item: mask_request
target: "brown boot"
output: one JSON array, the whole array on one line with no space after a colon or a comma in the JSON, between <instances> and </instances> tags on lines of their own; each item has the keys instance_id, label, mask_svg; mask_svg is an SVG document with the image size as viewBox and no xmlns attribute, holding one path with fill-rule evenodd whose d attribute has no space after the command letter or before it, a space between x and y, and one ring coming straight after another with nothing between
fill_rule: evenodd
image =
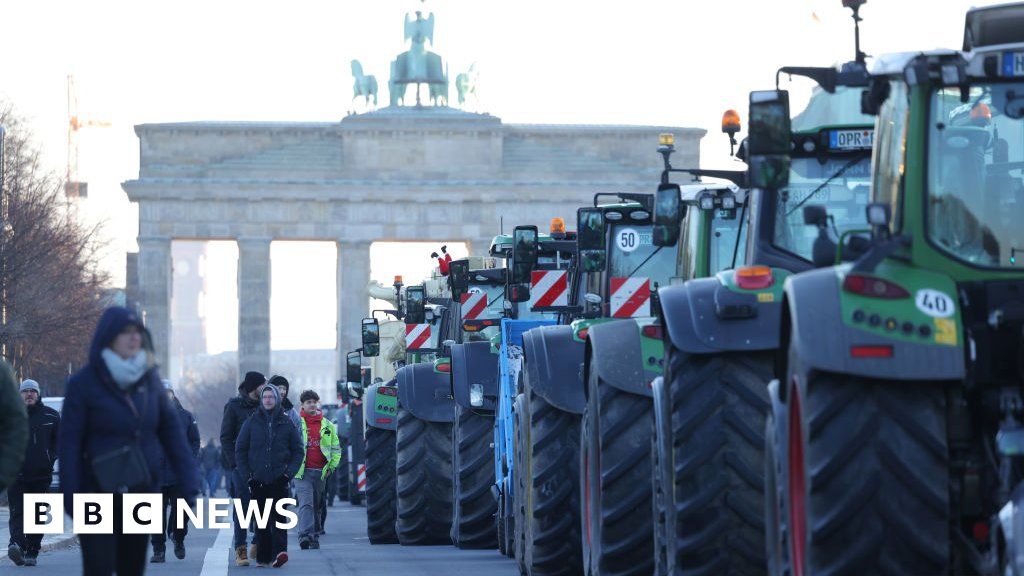
<instances>
[{"instance_id":1,"label":"brown boot","mask_svg":"<svg viewBox=\"0 0 1024 576\"><path fill-rule=\"evenodd\" d=\"M249 548L249 557L254 560L257 558L257 545L254 543L252 543Z\"/></svg>"},{"instance_id":2,"label":"brown boot","mask_svg":"<svg viewBox=\"0 0 1024 576\"><path fill-rule=\"evenodd\" d=\"M235 548L235 558L236 566L243 567L249 566L249 562L246 551L246 547L244 544Z\"/></svg>"}]
</instances>

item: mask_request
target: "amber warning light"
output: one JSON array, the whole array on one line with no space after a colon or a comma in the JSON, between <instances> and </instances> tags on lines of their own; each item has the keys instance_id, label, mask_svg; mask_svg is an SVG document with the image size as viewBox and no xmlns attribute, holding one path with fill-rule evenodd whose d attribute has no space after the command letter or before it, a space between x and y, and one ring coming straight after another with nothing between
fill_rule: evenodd
<instances>
[{"instance_id":1,"label":"amber warning light","mask_svg":"<svg viewBox=\"0 0 1024 576\"><path fill-rule=\"evenodd\" d=\"M741 130L741 123L739 114L733 108L725 111L722 118L722 132L730 135L734 135Z\"/></svg>"}]
</instances>

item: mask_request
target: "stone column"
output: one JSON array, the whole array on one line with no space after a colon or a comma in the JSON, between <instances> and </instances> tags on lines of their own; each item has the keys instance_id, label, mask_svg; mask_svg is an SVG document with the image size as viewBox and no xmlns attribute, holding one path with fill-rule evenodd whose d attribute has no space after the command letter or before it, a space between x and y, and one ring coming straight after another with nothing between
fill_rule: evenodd
<instances>
[{"instance_id":1,"label":"stone column","mask_svg":"<svg viewBox=\"0 0 1024 576\"><path fill-rule=\"evenodd\" d=\"M271 238L259 237L237 238L239 256L237 273L238 281L238 300L239 304L238 327L239 332L238 345L239 379L248 371L258 371L269 377L270 363L270 317L271 273L270 250Z\"/></svg>"},{"instance_id":2,"label":"stone column","mask_svg":"<svg viewBox=\"0 0 1024 576\"><path fill-rule=\"evenodd\" d=\"M339 354L338 364L339 378L345 377L343 371L345 356L348 352L361 346L360 320L368 315L369 294L367 288L370 277L370 242L339 240L337 244L337 293L338 297L337 322L337 342Z\"/></svg>"},{"instance_id":3,"label":"stone column","mask_svg":"<svg viewBox=\"0 0 1024 576\"><path fill-rule=\"evenodd\" d=\"M155 354L162 376L168 377L170 349L170 310L172 266L171 251L171 238L167 236L139 236L138 274L141 310L146 325L152 337Z\"/></svg>"}]
</instances>

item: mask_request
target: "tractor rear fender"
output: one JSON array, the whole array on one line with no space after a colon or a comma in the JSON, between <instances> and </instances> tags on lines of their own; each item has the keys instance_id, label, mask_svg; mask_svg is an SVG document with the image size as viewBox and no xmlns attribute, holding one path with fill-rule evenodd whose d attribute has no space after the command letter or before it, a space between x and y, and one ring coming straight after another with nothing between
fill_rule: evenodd
<instances>
[{"instance_id":1,"label":"tractor rear fender","mask_svg":"<svg viewBox=\"0 0 1024 576\"><path fill-rule=\"evenodd\" d=\"M383 394L379 394L379 387L384 386L391 388L397 385L394 379L384 384L378 383L371 386L366 390L363 400L363 410L364 420L367 426L388 430L395 431L397 426L397 397Z\"/></svg>"},{"instance_id":2,"label":"tractor rear fender","mask_svg":"<svg viewBox=\"0 0 1024 576\"><path fill-rule=\"evenodd\" d=\"M460 343L452 346L452 392L456 403L466 409L489 411L493 412L497 409L498 397L498 355L491 353L489 341ZM483 389L483 404L479 406L472 406L471 401L471 389L472 385L481 385Z\"/></svg>"},{"instance_id":3,"label":"tractor rear fender","mask_svg":"<svg viewBox=\"0 0 1024 576\"><path fill-rule=\"evenodd\" d=\"M651 397L652 393L649 383L655 376L645 373L638 324L632 318L592 325L588 332L583 382L589 382L590 371L595 371L604 382L616 388L629 393Z\"/></svg>"},{"instance_id":4,"label":"tractor rear fender","mask_svg":"<svg viewBox=\"0 0 1024 576\"><path fill-rule=\"evenodd\" d=\"M523 339L525 366L532 390L550 404L563 411L582 415L586 404L583 381L581 375L584 352L584 344L573 338L572 329L568 324L535 328L525 333Z\"/></svg>"},{"instance_id":5,"label":"tractor rear fender","mask_svg":"<svg viewBox=\"0 0 1024 576\"><path fill-rule=\"evenodd\" d=\"M885 337L885 333L860 329L845 324L841 319L840 286L836 273L831 267L806 272L786 279L781 328L780 362L785 362L787 354L783 352L793 341L801 363L800 371L816 370L874 378L916 380L962 380L965 374L963 347L938 345L927 341L920 343ZM891 357L853 357L851 349L859 346L892 346ZM777 375L785 374L785 367L780 364L776 367Z\"/></svg>"},{"instance_id":6,"label":"tractor rear fender","mask_svg":"<svg viewBox=\"0 0 1024 576\"><path fill-rule=\"evenodd\" d=\"M691 280L681 285L663 287L658 290L663 324L668 332L668 338L676 349L687 353L702 354L730 351L747 351L772 350L778 347L779 327L781 307L779 302L759 302L756 294L744 294L731 291L716 277ZM721 318L719 311L728 299L743 300L742 305L753 309L753 316L735 318Z\"/></svg>"},{"instance_id":7,"label":"tractor rear fender","mask_svg":"<svg viewBox=\"0 0 1024 576\"><path fill-rule=\"evenodd\" d=\"M402 367L396 374L399 394L399 401L402 407L411 412L416 418L427 421L441 423L452 423L454 419L454 403L451 397L450 374L435 372L432 363L417 363Z\"/></svg>"}]
</instances>

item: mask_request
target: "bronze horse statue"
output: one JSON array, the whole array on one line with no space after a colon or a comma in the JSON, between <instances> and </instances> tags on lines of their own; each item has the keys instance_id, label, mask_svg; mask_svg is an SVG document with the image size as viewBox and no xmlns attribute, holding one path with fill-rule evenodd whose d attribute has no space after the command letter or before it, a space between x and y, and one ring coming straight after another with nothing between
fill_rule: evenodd
<instances>
[{"instance_id":1,"label":"bronze horse statue","mask_svg":"<svg viewBox=\"0 0 1024 576\"><path fill-rule=\"evenodd\" d=\"M353 100L361 96L364 97L364 101L368 106L371 96L373 100L373 107L377 106L377 99L378 85L375 76L371 75L365 75L359 60L351 60L351 66L352 74L354 78L354 91Z\"/></svg>"}]
</instances>

